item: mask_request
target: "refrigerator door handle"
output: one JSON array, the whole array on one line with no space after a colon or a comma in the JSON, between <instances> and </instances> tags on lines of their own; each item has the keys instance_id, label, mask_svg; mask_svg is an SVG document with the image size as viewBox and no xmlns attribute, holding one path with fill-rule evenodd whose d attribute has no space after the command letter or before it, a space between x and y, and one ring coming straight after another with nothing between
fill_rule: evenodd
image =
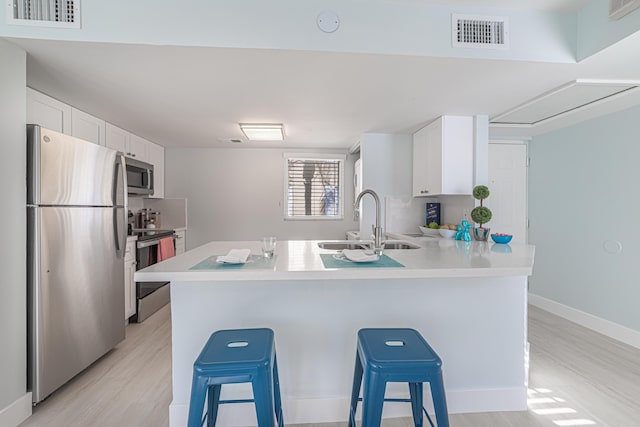
<instances>
[{"instance_id":1,"label":"refrigerator door handle","mask_svg":"<svg viewBox=\"0 0 640 427\"><path fill-rule=\"evenodd\" d=\"M116 253L119 258L123 258L125 255L127 235L127 227L126 225L128 220L127 201L127 185L126 162L125 157L122 153L118 153L116 159L115 165L113 197L115 207L113 216L116 247ZM118 214L118 194L121 194L123 198L122 213L122 230L119 229L118 224ZM118 188L118 183L120 183L120 188Z\"/></svg>"}]
</instances>

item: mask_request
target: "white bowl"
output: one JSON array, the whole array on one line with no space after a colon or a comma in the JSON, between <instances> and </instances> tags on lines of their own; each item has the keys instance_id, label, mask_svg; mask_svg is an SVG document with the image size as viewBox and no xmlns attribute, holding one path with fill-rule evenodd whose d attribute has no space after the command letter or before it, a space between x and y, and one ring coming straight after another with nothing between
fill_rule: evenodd
<instances>
[{"instance_id":1,"label":"white bowl","mask_svg":"<svg viewBox=\"0 0 640 427\"><path fill-rule=\"evenodd\" d=\"M423 234L427 236L431 236L435 237L439 236L439 229L435 229L429 228L425 226L419 226L420 229Z\"/></svg>"},{"instance_id":2,"label":"white bowl","mask_svg":"<svg viewBox=\"0 0 640 427\"><path fill-rule=\"evenodd\" d=\"M445 238L452 239L455 237L457 231L456 230L444 229L440 229L438 230L440 235Z\"/></svg>"}]
</instances>

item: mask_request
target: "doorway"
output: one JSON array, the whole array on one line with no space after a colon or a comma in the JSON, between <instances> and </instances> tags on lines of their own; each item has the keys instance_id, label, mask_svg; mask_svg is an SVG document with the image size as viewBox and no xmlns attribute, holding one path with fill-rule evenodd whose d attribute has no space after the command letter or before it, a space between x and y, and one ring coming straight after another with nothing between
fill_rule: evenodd
<instances>
[{"instance_id":1,"label":"doorway","mask_svg":"<svg viewBox=\"0 0 640 427\"><path fill-rule=\"evenodd\" d=\"M507 233L513 235L513 242L528 243L528 202L527 191L528 159L527 146L523 141L489 141L488 178L491 195L484 203L492 210L493 215L490 225L492 233Z\"/></svg>"}]
</instances>

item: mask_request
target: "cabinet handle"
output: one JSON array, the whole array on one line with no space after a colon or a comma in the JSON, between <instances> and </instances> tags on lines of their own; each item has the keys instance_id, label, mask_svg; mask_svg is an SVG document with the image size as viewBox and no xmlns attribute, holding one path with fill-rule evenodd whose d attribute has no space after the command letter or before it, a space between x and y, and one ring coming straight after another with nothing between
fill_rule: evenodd
<instances>
[{"instance_id":1,"label":"cabinet handle","mask_svg":"<svg viewBox=\"0 0 640 427\"><path fill-rule=\"evenodd\" d=\"M131 152L127 152L126 155L131 156Z\"/></svg>"},{"instance_id":2,"label":"cabinet handle","mask_svg":"<svg viewBox=\"0 0 640 427\"><path fill-rule=\"evenodd\" d=\"M178 239L182 239L183 237L184 236L176 235L176 237L174 238Z\"/></svg>"},{"instance_id":3,"label":"cabinet handle","mask_svg":"<svg viewBox=\"0 0 640 427\"><path fill-rule=\"evenodd\" d=\"M427 194L430 192L427 190L421 190L420 193L423 194Z\"/></svg>"},{"instance_id":4,"label":"cabinet handle","mask_svg":"<svg viewBox=\"0 0 640 427\"><path fill-rule=\"evenodd\" d=\"M131 155L132 157L136 157L136 154L132 153Z\"/></svg>"}]
</instances>

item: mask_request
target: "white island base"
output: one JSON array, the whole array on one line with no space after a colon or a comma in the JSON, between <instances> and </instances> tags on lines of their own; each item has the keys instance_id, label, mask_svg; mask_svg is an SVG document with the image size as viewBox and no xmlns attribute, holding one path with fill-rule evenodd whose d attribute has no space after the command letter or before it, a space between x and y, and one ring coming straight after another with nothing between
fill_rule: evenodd
<instances>
[{"instance_id":1,"label":"white island base","mask_svg":"<svg viewBox=\"0 0 640 427\"><path fill-rule=\"evenodd\" d=\"M170 409L170 426L186 426L193 363L211 333L221 329L268 327L274 330L275 334L285 424L346 421L348 416L358 329L368 327L409 327L418 330L441 357L449 413L526 410L527 383L526 354L527 276L487 277L462 277L392 278L388 268L380 278L344 278L310 279L306 276L296 280L294 271L284 280L270 280L271 271L265 273L263 279L207 280L200 276L194 281L173 280L171 286L172 324L173 397ZM217 426L257 425L253 404L221 405ZM249 385L227 385L222 387L222 397L246 398L252 395ZM383 417L410 416L410 405L406 403L385 403ZM406 384L389 384L386 397L409 396ZM432 413L431 396L425 386L425 407Z\"/></svg>"}]
</instances>

